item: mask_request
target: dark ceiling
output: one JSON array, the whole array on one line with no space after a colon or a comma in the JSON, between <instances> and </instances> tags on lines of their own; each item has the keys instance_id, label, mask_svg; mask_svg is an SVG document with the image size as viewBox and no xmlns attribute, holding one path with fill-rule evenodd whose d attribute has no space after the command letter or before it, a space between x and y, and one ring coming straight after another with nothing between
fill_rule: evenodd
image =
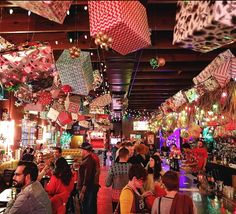
<instances>
[{"instance_id":1,"label":"dark ceiling","mask_svg":"<svg viewBox=\"0 0 236 214\"><path fill-rule=\"evenodd\" d=\"M77 39L78 41L74 43L78 45L82 50L88 50L93 53L92 60L94 69L101 67L101 62L105 62L106 68L103 74L114 97L124 98L126 95L129 101L128 108L132 110L140 110L153 111L157 109L160 104L180 90L189 88L193 85L192 78L198 74L205 67L220 53L229 47L233 53L236 54L236 43L224 47L208 53L201 53L190 50L180 48L172 44L174 24L175 24L176 5L176 1L160 0L149 0L147 1L142 1L147 7L148 20L151 33L152 46L138 51L125 56L118 54L114 51L107 51L99 49L95 46L94 40L89 37L89 25L88 10L84 10L84 6L87 5L87 1L78 1L71 6L69 14L62 25L56 23L34 14L27 16L27 11L4 1L0 3L1 12L0 27L0 35L9 41L14 43L18 43L27 41L49 41L54 50L55 58L58 58L62 50L70 48L73 44L69 42L69 38ZM166 66L153 70L149 63L150 59L157 56L162 57L166 60ZM8 14L11 7L14 11L13 15ZM58 40L58 44L54 43ZM87 39L84 38L87 34Z\"/></svg>"}]
</instances>

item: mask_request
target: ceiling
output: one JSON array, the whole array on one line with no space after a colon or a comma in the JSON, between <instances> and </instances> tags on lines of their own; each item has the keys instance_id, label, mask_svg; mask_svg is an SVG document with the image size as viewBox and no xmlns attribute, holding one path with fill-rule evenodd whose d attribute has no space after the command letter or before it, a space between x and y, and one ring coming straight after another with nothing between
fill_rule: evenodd
<instances>
[{"instance_id":1,"label":"ceiling","mask_svg":"<svg viewBox=\"0 0 236 214\"><path fill-rule=\"evenodd\" d=\"M94 69L99 68L103 68L103 75L108 84L113 96L121 98L128 97L128 108L132 110L136 110L155 111L162 102L180 90L189 88L193 85L192 78L198 74L205 67L220 53L229 47L233 53L236 54L236 43L221 48L208 53L200 53L185 49L180 48L172 44L176 10L176 1L160 0L141 1L147 8L148 19L151 35L152 46L146 48L127 55L123 56L111 50L107 51L100 49L94 44L94 40L89 35L89 25L88 10L84 10L84 6L87 5L87 1L78 1L72 4L69 14L62 25L56 23L34 14L28 16L28 12L5 1L1 1L0 6L0 35L9 41L14 43L18 43L28 41L49 41L54 51L55 58L58 58L64 49L67 49L74 45L69 42L69 37L76 41L73 43L76 44L83 50L88 50L93 54L91 57ZM157 56L162 57L166 60L166 66L153 70L149 63L150 59ZM14 10L12 15L9 14L9 8ZM84 36L87 35L87 40ZM100 65L103 61L103 66Z\"/></svg>"}]
</instances>

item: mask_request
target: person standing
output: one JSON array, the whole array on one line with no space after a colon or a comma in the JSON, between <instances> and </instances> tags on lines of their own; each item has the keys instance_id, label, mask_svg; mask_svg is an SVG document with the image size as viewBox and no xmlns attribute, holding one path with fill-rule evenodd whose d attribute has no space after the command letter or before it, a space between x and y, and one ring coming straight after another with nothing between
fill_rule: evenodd
<instances>
[{"instance_id":1,"label":"person standing","mask_svg":"<svg viewBox=\"0 0 236 214\"><path fill-rule=\"evenodd\" d=\"M170 153L170 148L171 147L167 146L166 141L164 141L162 146L161 149L161 153L164 157L168 157L169 153Z\"/></svg>"},{"instance_id":2,"label":"person standing","mask_svg":"<svg viewBox=\"0 0 236 214\"><path fill-rule=\"evenodd\" d=\"M130 167L128 174L129 178L129 181L127 185L122 189L120 197L120 212L121 214L140 213L145 213L145 207L144 198L141 193L140 190L143 186L145 179L146 181L147 176L147 172L144 167L139 164L135 164Z\"/></svg>"},{"instance_id":3,"label":"person standing","mask_svg":"<svg viewBox=\"0 0 236 214\"><path fill-rule=\"evenodd\" d=\"M92 156L91 154L92 148L90 144L86 142L84 142L79 148L83 149L82 150L82 162L79 168L78 181L79 196L79 200L81 203L81 213L84 214L96 214L97 212L97 197L98 187L96 183L95 182L96 166L96 162Z\"/></svg>"},{"instance_id":4,"label":"person standing","mask_svg":"<svg viewBox=\"0 0 236 214\"><path fill-rule=\"evenodd\" d=\"M50 198L52 205L52 213L55 214L65 214L66 212L66 204L70 195L70 194L74 187L74 181L70 167L67 162L63 157L62 157L57 160L55 164L55 168L54 172L45 188Z\"/></svg>"},{"instance_id":5,"label":"person standing","mask_svg":"<svg viewBox=\"0 0 236 214\"><path fill-rule=\"evenodd\" d=\"M16 199L9 202L5 211L4 214L51 214L51 203L47 194L40 183L40 182L37 181L38 173L38 169L36 164L32 162L20 161L18 165L14 174L13 181L14 186L21 189L20 193L17 195Z\"/></svg>"},{"instance_id":6,"label":"person standing","mask_svg":"<svg viewBox=\"0 0 236 214\"><path fill-rule=\"evenodd\" d=\"M205 171L206 164L207 162L208 154L207 150L204 146L204 143L203 142L199 140L198 143L197 149L196 147L193 152L194 152L194 155L197 161L197 171Z\"/></svg>"},{"instance_id":7,"label":"person standing","mask_svg":"<svg viewBox=\"0 0 236 214\"><path fill-rule=\"evenodd\" d=\"M158 198L156 198L153 204L152 209L152 214L197 214L197 211L192 200L189 196L182 194L178 192L179 188L179 177L177 173L173 171L168 171L162 176L162 181L166 188L166 195L162 197Z\"/></svg>"},{"instance_id":8,"label":"person standing","mask_svg":"<svg viewBox=\"0 0 236 214\"><path fill-rule=\"evenodd\" d=\"M111 149L113 162L117 161L116 160L116 153L119 148L120 148L121 144L121 143L122 142L118 141L115 146L114 145Z\"/></svg>"},{"instance_id":9,"label":"person standing","mask_svg":"<svg viewBox=\"0 0 236 214\"><path fill-rule=\"evenodd\" d=\"M115 162L110 168L108 172L108 175L106 179L106 186L109 187L112 185L112 202L113 212L114 212L117 206L119 199L121 191L128 182L129 181L128 177L128 173L129 169L131 166L131 164L127 162L129 158L129 150L126 148L124 147L119 150L119 162Z\"/></svg>"}]
</instances>

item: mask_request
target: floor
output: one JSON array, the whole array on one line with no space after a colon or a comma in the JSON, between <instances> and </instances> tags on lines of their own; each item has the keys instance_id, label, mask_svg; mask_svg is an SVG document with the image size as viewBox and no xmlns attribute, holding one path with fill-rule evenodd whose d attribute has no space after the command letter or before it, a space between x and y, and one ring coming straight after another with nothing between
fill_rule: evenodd
<instances>
[{"instance_id":1,"label":"floor","mask_svg":"<svg viewBox=\"0 0 236 214\"><path fill-rule=\"evenodd\" d=\"M193 183L193 176L189 175L190 174L187 175L183 172L181 170L180 175L180 190L186 194L187 194L192 197L198 211L198 214L223 214L236 213L236 204L233 203L229 200L222 198L212 196L208 196L200 194L197 187ZM98 214L112 214L111 195L111 187L109 188L108 189L105 185L105 178L106 178L109 167L108 166L104 167L101 167L100 183L101 187L98 193L98 199L97 203L98 207ZM168 170L168 167L164 169Z\"/></svg>"}]
</instances>

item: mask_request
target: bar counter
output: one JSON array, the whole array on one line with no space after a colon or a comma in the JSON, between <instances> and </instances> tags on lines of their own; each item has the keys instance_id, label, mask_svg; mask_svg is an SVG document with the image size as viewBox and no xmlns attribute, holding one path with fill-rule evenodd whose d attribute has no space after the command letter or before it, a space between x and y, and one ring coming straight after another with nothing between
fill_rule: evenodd
<instances>
[{"instance_id":1,"label":"bar counter","mask_svg":"<svg viewBox=\"0 0 236 214\"><path fill-rule=\"evenodd\" d=\"M217 178L218 180L222 180L224 183L224 185L231 186L232 186L232 176L235 175L236 175L236 169L231 167L227 165L223 165L219 163L209 162L208 162L206 166L206 171L209 172L213 172L215 177L216 171L217 173Z\"/></svg>"}]
</instances>

